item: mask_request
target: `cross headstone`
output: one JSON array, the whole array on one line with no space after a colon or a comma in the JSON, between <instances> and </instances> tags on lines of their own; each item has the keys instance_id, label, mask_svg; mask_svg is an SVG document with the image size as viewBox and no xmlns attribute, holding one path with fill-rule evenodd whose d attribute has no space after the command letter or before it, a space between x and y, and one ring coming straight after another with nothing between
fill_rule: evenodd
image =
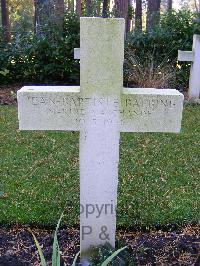
<instances>
[{"instance_id":1,"label":"cross headstone","mask_svg":"<svg viewBox=\"0 0 200 266\"><path fill-rule=\"evenodd\" d=\"M119 148L120 132L170 132L179 133L181 126L183 99L183 95L176 90L142 89L123 88L124 31L124 19L80 18L80 86L57 87L43 86L24 87L18 91L18 106L19 126L20 130L67 130L80 131L80 231L81 253L83 261L91 246L97 246L109 242L114 248L115 244L116 215L118 176Z\"/></svg>"},{"instance_id":2,"label":"cross headstone","mask_svg":"<svg viewBox=\"0 0 200 266\"><path fill-rule=\"evenodd\" d=\"M189 98L199 98L200 96L200 35L194 35L193 38L193 47L192 51L183 51L179 50L178 53L178 59L179 61L183 61L192 62L190 71L189 90L188 92Z\"/></svg>"}]
</instances>

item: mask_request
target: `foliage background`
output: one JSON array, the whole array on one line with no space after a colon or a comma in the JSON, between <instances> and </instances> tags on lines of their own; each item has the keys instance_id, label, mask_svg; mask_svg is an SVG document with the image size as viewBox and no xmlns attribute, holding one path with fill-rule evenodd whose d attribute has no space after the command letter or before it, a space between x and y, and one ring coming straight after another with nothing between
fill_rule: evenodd
<instances>
[{"instance_id":1,"label":"foliage background","mask_svg":"<svg viewBox=\"0 0 200 266\"><path fill-rule=\"evenodd\" d=\"M12 42L7 44L3 42L3 38L0 39L0 84L16 83L29 84L79 84L79 61L73 59L73 49L79 46L79 19L75 12L66 12L65 16L63 29L61 30L54 24L49 21L44 25L43 31L45 34L39 36L34 34L31 16L30 4L30 0L26 6L25 1L18 7L14 1L10 8L16 11L12 13ZM149 31L133 31L127 36L126 43L124 74L124 83L126 86L159 87L172 87L181 90L187 90L190 64L184 62L177 64L177 57L178 49L187 50L191 50L193 34L200 32L199 27L199 22L195 22L195 18L199 15L187 10L166 12L161 15L160 23L154 27ZM143 77L139 74L143 72ZM168 72L172 73L167 76ZM151 83L152 80L156 81Z\"/></svg>"},{"instance_id":2,"label":"foliage background","mask_svg":"<svg viewBox=\"0 0 200 266\"><path fill-rule=\"evenodd\" d=\"M72 83L77 83L79 79L79 62L73 59L73 47L79 47L79 23L75 13L67 13L64 22L64 28L61 33L56 27L52 28L47 24L43 30L47 33L43 36L34 35L34 32L25 30L23 24L18 27L17 31L13 33L12 43L6 44L0 41L0 83L23 82L52 84L53 83L61 83L65 84Z\"/></svg>"},{"instance_id":3,"label":"foliage background","mask_svg":"<svg viewBox=\"0 0 200 266\"><path fill-rule=\"evenodd\" d=\"M131 80L131 85L141 83L141 77L142 73L146 77L146 81L141 84L145 87L148 87L152 85L152 80L158 79L158 76L162 76L157 85L159 87L170 87L182 90L187 90L188 86L190 63L177 61L178 54L178 50L192 50L193 37L194 33L199 34L200 32L199 22L195 20L199 15L187 10L178 11L172 10L174 11L163 13L160 18L160 23L150 31L132 32L129 36L126 43L126 48L128 52L125 57L125 80L128 84ZM131 64L130 59L131 55L135 59L135 65ZM138 72L138 66L140 66L139 78L137 80ZM133 76L133 80L128 77ZM151 68L153 73L150 75ZM170 79L167 79L168 75Z\"/></svg>"}]
</instances>

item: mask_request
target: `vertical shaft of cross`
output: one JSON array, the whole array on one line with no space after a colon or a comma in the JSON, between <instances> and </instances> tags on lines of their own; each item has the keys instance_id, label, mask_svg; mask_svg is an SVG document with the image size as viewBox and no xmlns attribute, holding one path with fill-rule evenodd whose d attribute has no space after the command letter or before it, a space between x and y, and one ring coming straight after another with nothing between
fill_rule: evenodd
<instances>
[{"instance_id":1,"label":"vertical shaft of cross","mask_svg":"<svg viewBox=\"0 0 200 266\"><path fill-rule=\"evenodd\" d=\"M193 40L193 44L194 60L191 67L190 74L189 91L188 93L190 98L195 97L200 97L200 35L194 35Z\"/></svg>"},{"instance_id":2,"label":"vertical shaft of cross","mask_svg":"<svg viewBox=\"0 0 200 266\"><path fill-rule=\"evenodd\" d=\"M82 258L87 257L87 253L91 246L96 246L104 244L108 241L114 248L115 244L116 214L115 209L117 202L118 170L119 154L120 122L120 95L122 91L123 79L124 36L124 19L85 18L81 18L81 53L80 57L81 71L81 95L86 103L81 119L85 123L81 123L80 134L80 199L81 209L80 220L81 242L81 250Z\"/></svg>"}]
</instances>

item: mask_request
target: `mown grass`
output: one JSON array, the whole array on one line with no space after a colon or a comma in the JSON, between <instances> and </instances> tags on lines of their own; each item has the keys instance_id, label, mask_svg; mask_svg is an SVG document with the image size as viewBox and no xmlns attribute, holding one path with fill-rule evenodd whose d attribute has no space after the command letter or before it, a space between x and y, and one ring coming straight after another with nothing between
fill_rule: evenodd
<instances>
[{"instance_id":1,"label":"mown grass","mask_svg":"<svg viewBox=\"0 0 200 266\"><path fill-rule=\"evenodd\" d=\"M198 222L200 210L199 184L200 170L200 107L188 105L184 109L184 115L182 131L180 135L172 134L141 134L125 133L121 134L118 206L118 225L125 226L145 225L146 226L159 224L164 225L172 223ZM20 132L18 128L16 107L5 107L1 106L0 112L0 224L9 224L16 223L46 225L55 225L64 207L67 200L72 202L68 207L65 222L69 227L78 224L79 200L79 162L78 156L79 134L71 132Z\"/></svg>"}]
</instances>

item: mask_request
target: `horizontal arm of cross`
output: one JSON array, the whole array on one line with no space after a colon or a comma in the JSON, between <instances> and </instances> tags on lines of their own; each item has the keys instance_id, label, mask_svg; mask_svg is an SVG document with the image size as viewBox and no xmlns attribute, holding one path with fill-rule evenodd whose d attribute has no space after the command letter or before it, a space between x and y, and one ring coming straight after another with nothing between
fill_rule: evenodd
<instances>
[{"instance_id":1,"label":"horizontal arm of cross","mask_svg":"<svg viewBox=\"0 0 200 266\"><path fill-rule=\"evenodd\" d=\"M76 59L80 60L80 48L74 48L74 59Z\"/></svg>"},{"instance_id":2,"label":"horizontal arm of cross","mask_svg":"<svg viewBox=\"0 0 200 266\"><path fill-rule=\"evenodd\" d=\"M175 90L167 90L135 88L123 88L120 101L114 98L111 100L107 98L89 97L82 97L79 86L46 86L39 87L35 86L36 87L25 87L18 91L19 125L20 130L62 130L79 131L81 123L86 123L87 119L87 115L85 112L87 104L94 105L98 105L102 116L104 115L104 111L108 105L112 105L112 113L115 115L120 114L121 119L120 132L180 132L183 100L183 95ZM112 118L106 116L104 120L105 124L110 123L112 124ZM98 114L93 113L93 119L95 120Z\"/></svg>"},{"instance_id":3,"label":"horizontal arm of cross","mask_svg":"<svg viewBox=\"0 0 200 266\"><path fill-rule=\"evenodd\" d=\"M194 60L194 52L192 51L184 51L178 50L178 61L184 61L193 62Z\"/></svg>"}]
</instances>

